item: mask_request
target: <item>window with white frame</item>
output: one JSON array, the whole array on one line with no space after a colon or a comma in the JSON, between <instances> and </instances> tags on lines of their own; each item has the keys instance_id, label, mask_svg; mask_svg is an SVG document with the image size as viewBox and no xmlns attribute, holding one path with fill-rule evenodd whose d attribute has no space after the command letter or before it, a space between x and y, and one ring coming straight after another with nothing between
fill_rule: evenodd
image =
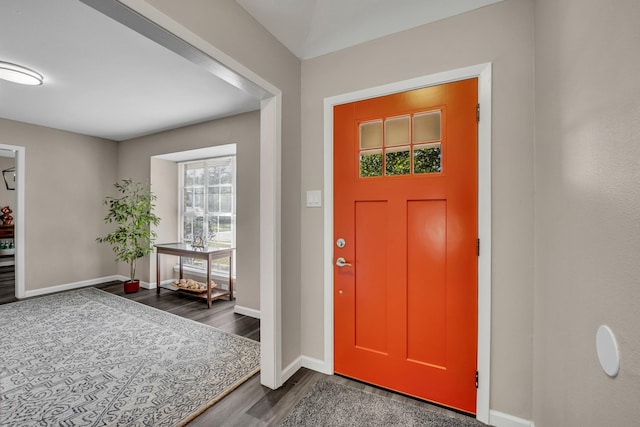
<instances>
[{"instance_id":1,"label":"window with white frame","mask_svg":"<svg viewBox=\"0 0 640 427\"><path fill-rule=\"evenodd\" d=\"M232 155L180 163L181 190L180 229L181 242L190 243L201 237L205 244L214 247L235 247L236 197L236 156ZM224 258L212 261L212 271L229 274L228 258ZM205 271L207 262L198 259L184 258L184 264Z\"/></svg>"}]
</instances>

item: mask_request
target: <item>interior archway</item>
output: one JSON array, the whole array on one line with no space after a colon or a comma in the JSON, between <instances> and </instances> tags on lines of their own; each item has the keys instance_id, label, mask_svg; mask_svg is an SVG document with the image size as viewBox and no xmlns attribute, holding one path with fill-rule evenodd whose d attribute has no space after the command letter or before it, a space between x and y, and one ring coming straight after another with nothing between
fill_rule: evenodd
<instances>
[{"instance_id":1,"label":"interior archway","mask_svg":"<svg viewBox=\"0 0 640 427\"><path fill-rule=\"evenodd\" d=\"M279 89L191 33L144 2L108 0L79 0L84 3L179 55L259 99L261 103L260 114L260 301L261 323L261 384L271 388L282 386L280 305L281 261L280 243L281 235L281 161L280 157L282 96Z\"/></svg>"}]
</instances>

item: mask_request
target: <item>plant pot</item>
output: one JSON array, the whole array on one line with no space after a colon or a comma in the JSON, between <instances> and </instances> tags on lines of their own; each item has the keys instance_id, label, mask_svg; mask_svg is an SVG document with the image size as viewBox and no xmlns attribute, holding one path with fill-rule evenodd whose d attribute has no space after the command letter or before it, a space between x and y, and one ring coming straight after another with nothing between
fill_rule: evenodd
<instances>
[{"instance_id":1,"label":"plant pot","mask_svg":"<svg viewBox=\"0 0 640 427\"><path fill-rule=\"evenodd\" d=\"M132 281L125 281L124 284L124 292L127 293L134 293L139 291L140 286L140 282L139 280L136 280Z\"/></svg>"}]
</instances>

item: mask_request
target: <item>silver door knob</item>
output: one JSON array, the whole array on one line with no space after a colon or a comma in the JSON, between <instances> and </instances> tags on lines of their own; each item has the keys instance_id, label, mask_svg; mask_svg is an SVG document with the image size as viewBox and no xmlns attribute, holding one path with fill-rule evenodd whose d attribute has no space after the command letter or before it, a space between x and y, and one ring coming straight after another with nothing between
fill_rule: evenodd
<instances>
[{"instance_id":1,"label":"silver door knob","mask_svg":"<svg viewBox=\"0 0 640 427\"><path fill-rule=\"evenodd\" d=\"M338 257L336 261L336 266L340 267L351 266L351 264L346 262L346 260L342 257Z\"/></svg>"}]
</instances>

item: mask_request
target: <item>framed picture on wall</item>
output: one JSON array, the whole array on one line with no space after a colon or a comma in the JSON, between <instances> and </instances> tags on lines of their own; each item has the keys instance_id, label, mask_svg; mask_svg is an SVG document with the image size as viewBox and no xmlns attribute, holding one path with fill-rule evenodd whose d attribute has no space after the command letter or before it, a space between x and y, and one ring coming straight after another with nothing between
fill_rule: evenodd
<instances>
[{"instance_id":1,"label":"framed picture on wall","mask_svg":"<svg viewBox=\"0 0 640 427\"><path fill-rule=\"evenodd\" d=\"M15 190L15 182L16 176L15 171L15 167L11 167L2 171L3 176L7 191L8 190Z\"/></svg>"}]
</instances>

